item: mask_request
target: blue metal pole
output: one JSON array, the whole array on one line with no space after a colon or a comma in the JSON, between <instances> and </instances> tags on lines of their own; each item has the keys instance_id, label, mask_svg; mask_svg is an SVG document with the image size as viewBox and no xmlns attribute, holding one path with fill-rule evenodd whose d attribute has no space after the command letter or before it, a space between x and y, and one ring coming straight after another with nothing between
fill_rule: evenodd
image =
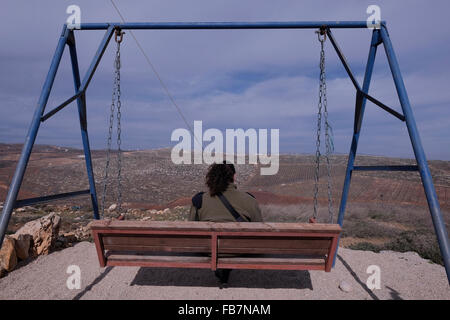
<instances>
[{"instance_id":1,"label":"blue metal pole","mask_svg":"<svg viewBox=\"0 0 450 320\"><path fill-rule=\"evenodd\" d=\"M87 172L90 189L90 193L94 215L94 219L99 219L99 213L96 189L92 163L88 132L87 127L86 99L84 91L77 99L77 103L79 116L80 126L82 139L85 158ZM78 93L81 84L80 77L74 33L71 30L68 43L70 52L73 75L75 91L75 93Z\"/></svg>"},{"instance_id":2,"label":"blue metal pole","mask_svg":"<svg viewBox=\"0 0 450 320\"><path fill-rule=\"evenodd\" d=\"M114 31L114 27L113 26L109 26L107 31L104 36L90 65L80 86L80 91L86 91L87 88L92 78L101 59L108 45Z\"/></svg>"},{"instance_id":3,"label":"blue metal pole","mask_svg":"<svg viewBox=\"0 0 450 320\"><path fill-rule=\"evenodd\" d=\"M49 71L42 89L41 93L24 145L7 195L1 217L0 224L0 247L1 247L7 228L17 197L29 159L38 131L40 126L41 118L45 109L61 59L66 43L69 31L65 24L60 37L51 63Z\"/></svg>"},{"instance_id":4,"label":"blue metal pole","mask_svg":"<svg viewBox=\"0 0 450 320\"><path fill-rule=\"evenodd\" d=\"M448 235L444 221L441 212L439 203L425 155L414 117L396 56L386 28L383 24L381 30L381 35L389 64L399 98L405 118L408 131L424 188L435 231L443 260L449 283L450 285L450 247Z\"/></svg>"},{"instance_id":5,"label":"blue metal pole","mask_svg":"<svg viewBox=\"0 0 450 320\"><path fill-rule=\"evenodd\" d=\"M354 131L350 150L348 158L348 162L346 172L343 189L341 197L339 212L337 223L341 226L343 226L345 212L350 186L354 163L356 155L362 120L365 111L366 99L357 92L357 95L355 108ZM371 44L368 57L362 91L364 92L368 92L372 75L379 39L379 31L374 29L372 36ZM336 250L333 265L336 263L337 250ZM338 247L339 245L339 239L338 241Z\"/></svg>"},{"instance_id":6,"label":"blue metal pole","mask_svg":"<svg viewBox=\"0 0 450 320\"><path fill-rule=\"evenodd\" d=\"M315 29L323 27L334 28L367 28L367 21L294 21L274 22L268 21L266 22L134 22L122 23L118 22L104 23L83 23L79 26L81 30L97 30L106 29L112 26L116 26L122 29L157 29L161 30L174 29Z\"/></svg>"}]
</instances>

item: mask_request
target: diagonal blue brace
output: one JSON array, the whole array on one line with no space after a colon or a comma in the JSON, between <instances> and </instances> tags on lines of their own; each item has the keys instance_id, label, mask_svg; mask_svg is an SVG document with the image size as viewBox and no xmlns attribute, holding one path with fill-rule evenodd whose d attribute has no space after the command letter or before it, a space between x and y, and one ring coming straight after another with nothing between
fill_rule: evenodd
<instances>
[{"instance_id":1,"label":"diagonal blue brace","mask_svg":"<svg viewBox=\"0 0 450 320\"><path fill-rule=\"evenodd\" d=\"M108 45L114 31L114 26L109 26L101 42L91 63L80 86L80 87L79 91L84 92L87 88L93 76Z\"/></svg>"}]
</instances>

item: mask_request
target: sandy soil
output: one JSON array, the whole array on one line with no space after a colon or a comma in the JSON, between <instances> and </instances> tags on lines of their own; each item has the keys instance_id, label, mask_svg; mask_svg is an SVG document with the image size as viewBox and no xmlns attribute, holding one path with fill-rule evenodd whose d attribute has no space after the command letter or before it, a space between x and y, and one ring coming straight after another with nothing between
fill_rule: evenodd
<instances>
[{"instance_id":1,"label":"sandy soil","mask_svg":"<svg viewBox=\"0 0 450 320\"><path fill-rule=\"evenodd\" d=\"M0 299L181 299L267 299L271 300L282 299L443 299L450 300L450 290L443 267L432 263L419 257L415 252L399 253L386 251L378 253L341 248L335 269L330 273L315 271L268 271L234 270L230 277L229 288L219 289L215 278L211 270L187 269L166 269L129 267L99 268L94 245L88 242L81 242L73 247L41 257L16 270L0 280ZM378 265L381 270L381 289L370 290L365 283L370 275L366 272L368 265ZM69 265L79 265L81 272L81 289L68 289L66 282L70 275L66 272ZM344 292L338 288L342 280L351 285L351 292Z\"/></svg>"}]
</instances>

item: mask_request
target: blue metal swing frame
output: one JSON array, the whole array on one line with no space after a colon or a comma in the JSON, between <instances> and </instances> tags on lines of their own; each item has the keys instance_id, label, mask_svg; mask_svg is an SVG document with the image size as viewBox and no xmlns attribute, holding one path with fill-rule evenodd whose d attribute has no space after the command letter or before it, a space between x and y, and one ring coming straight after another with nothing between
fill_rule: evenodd
<instances>
[{"instance_id":1,"label":"blue metal swing frame","mask_svg":"<svg viewBox=\"0 0 450 320\"><path fill-rule=\"evenodd\" d=\"M99 218L99 213L87 126L86 91L115 30L120 29L178 30L189 29L322 29L326 32L356 90L356 97L353 134L339 210L338 225L343 225L346 206L353 171L364 170L419 171L446 271L448 280L450 285L450 250L448 234L441 212L439 203L419 134L398 63L385 22L381 21L380 28L373 31L363 84L361 89L350 68L331 31L332 29L367 28L367 21L297 21L293 22L196 22L152 23L82 23L79 29L73 30L64 25L26 138L4 205L0 222L0 247L2 243L13 209L18 207L90 193L95 220ZM77 101L78 112L89 185L89 190L84 190L28 199L16 200L40 125L75 100ZM413 166L354 166L363 117L367 99L406 124L417 164ZM399 113L368 94L377 50L379 44L383 44L403 113ZM74 95L49 112L44 113L65 46L69 47L75 91ZM80 78L75 40L75 30L107 30L83 79Z\"/></svg>"}]
</instances>

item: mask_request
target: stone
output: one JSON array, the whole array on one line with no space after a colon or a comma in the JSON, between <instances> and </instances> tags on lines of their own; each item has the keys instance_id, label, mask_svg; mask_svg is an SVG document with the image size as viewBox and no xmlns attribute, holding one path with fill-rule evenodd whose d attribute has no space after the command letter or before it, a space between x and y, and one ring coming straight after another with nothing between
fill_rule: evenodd
<instances>
[{"instance_id":1,"label":"stone","mask_svg":"<svg viewBox=\"0 0 450 320\"><path fill-rule=\"evenodd\" d=\"M1 246L0 253L0 269L3 269L9 272L13 270L16 266L18 261L15 249L15 239L10 236L5 236L2 247Z\"/></svg>"},{"instance_id":2,"label":"stone","mask_svg":"<svg viewBox=\"0 0 450 320\"><path fill-rule=\"evenodd\" d=\"M67 241L65 237L59 236L56 240L53 246L55 246L53 247L58 249L62 248L65 248L69 246Z\"/></svg>"},{"instance_id":3,"label":"stone","mask_svg":"<svg viewBox=\"0 0 450 320\"><path fill-rule=\"evenodd\" d=\"M24 260L28 258L29 257L29 253L32 241L32 236L29 234L17 234L19 235L14 234L12 237L14 238L15 242L15 248L17 256L19 259Z\"/></svg>"},{"instance_id":4,"label":"stone","mask_svg":"<svg viewBox=\"0 0 450 320\"><path fill-rule=\"evenodd\" d=\"M68 233L64 233L62 237L64 237L67 241L68 243L72 243L77 242L78 239L77 238L74 232L66 232Z\"/></svg>"},{"instance_id":5,"label":"stone","mask_svg":"<svg viewBox=\"0 0 450 320\"><path fill-rule=\"evenodd\" d=\"M113 211L117 209L117 204L111 204L109 208L108 207L108 211Z\"/></svg>"},{"instance_id":6,"label":"stone","mask_svg":"<svg viewBox=\"0 0 450 320\"><path fill-rule=\"evenodd\" d=\"M87 225L88 226L82 227L84 226L80 227L74 231L74 234L78 242L79 241L84 241L90 239L91 235L90 227L92 222Z\"/></svg>"},{"instance_id":7,"label":"stone","mask_svg":"<svg viewBox=\"0 0 450 320\"><path fill-rule=\"evenodd\" d=\"M74 243L78 241L78 239L75 233L73 232L67 232L62 235L58 236L58 237L55 244L56 247L68 247L72 245Z\"/></svg>"},{"instance_id":8,"label":"stone","mask_svg":"<svg viewBox=\"0 0 450 320\"><path fill-rule=\"evenodd\" d=\"M352 287L351 286L348 282L344 281L341 281L339 285L339 288L344 292L348 292L352 291Z\"/></svg>"},{"instance_id":9,"label":"stone","mask_svg":"<svg viewBox=\"0 0 450 320\"><path fill-rule=\"evenodd\" d=\"M58 236L61 220L60 216L53 212L49 214L36 220L31 221L27 223L17 231L15 235L18 236L27 234L31 235L32 239L32 252L33 256L44 254L48 254L50 250L54 244Z\"/></svg>"}]
</instances>

